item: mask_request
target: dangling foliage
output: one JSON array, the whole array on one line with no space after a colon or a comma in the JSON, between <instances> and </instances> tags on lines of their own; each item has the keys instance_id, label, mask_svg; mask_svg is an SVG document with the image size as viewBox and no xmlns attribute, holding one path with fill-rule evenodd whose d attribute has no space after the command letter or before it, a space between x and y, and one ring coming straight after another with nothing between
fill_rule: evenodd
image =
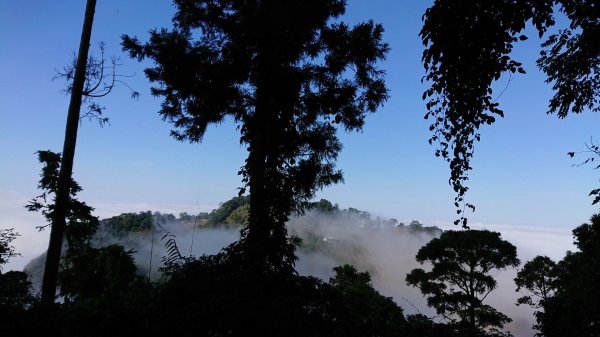
<instances>
[{"instance_id":1,"label":"dangling foliage","mask_svg":"<svg viewBox=\"0 0 600 337\"><path fill-rule=\"evenodd\" d=\"M460 218L454 223L466 226L465 207L474 211L475 207L465 201L464 197L468 189L467 183L475 142L481 140L479 129L484 125L489 125L504 114L497 101L499 94L493 93L491 85L506 73L525 73L521 63L511 57L514 44L528 38L521 33L530 20L541 37L554 22L553 14L556 9L562 12L570 19L570 27L549 37L542 45L543 50L537 66L548 75L547 81L552 83L555 94L549 105L548 113L556 113L561 119L570 112L578 113L588 109L595 111L600 110L600 49L597 42L600 31L600 11L595 0L525 0L521 1L501 0L438 0L423 14L424 23L420 35L426 47L422 60L427 73L423 80L431 84L423 95L428 110L424 118L431 120L430 130L433 134L429 143L437 143L436 156L440 156L448 162L451 170L450 183L456 193L455 204Z\"/></svg>"}]
</instances>

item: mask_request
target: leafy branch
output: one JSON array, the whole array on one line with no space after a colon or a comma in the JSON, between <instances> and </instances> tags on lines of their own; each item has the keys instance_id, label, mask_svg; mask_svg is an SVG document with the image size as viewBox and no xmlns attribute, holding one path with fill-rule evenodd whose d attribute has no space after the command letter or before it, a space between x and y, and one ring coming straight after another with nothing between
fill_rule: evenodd
<instances>
[{"instance_id":1,"label":"leafy branch","mask_svg":"<svg viewBox=\"0 0 600 337\"><path fill-rule=\"evenodd\" d=\"M599 160L595 160L600 158L600 146L594 144L592 137L590 139L589 145L586 141L585 145L587 150L576 152L570 152L566 153L572 158L577 154L586 154L589 156L585 160L577 164L572 165L578 167L585 165L594 163L594 162L598 163ZM596 203L600 202L600 188L592 190L589 194L589 196L594 196L594 201L593 199L592 205L596 204ZM600 167L600 163L593 168L598 170Z\"/></svg>"},{"instance_id":2,"label":"leafy branch","mask_svg":"<svg viewBox=\"0 0 600 337\"><path fill-rule=\"evenodd\" d=\"M14 246L11 245L11 242L15 240L20 234L14 231L14 228L7 229L0 229L0 272L2 269L2 265L8 262L10 258L22 255L16 252Z\"/></svg>"}]
</instances>

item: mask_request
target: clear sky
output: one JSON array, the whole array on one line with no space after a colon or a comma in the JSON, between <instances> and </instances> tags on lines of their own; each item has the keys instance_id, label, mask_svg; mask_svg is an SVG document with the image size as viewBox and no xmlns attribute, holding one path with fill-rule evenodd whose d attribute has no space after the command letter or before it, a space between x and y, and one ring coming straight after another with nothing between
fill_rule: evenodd
<instances>
[{"instance_id":1,"label":"clear sky","mask_svg":"<svg viewBox=\"0 0 600 337\"><path fill-rule=\"evenodd\" d=\"M150 96L148 83L143 74L144 65L129 59L120 51L120 35L125 33L146 40L150 28L170 27L173 10L170 1L98 0L92 35L92 53L98 55L97 42L106 42L106 55L121 57L120 73L136 75L126 81L142 94L139 100L131 100L125 87L119 86L107 97L98 100L112 124L101 129L95 122L83 121L80 125L74 169L76 179L85 190L79 196L94 207L97 215L104 217L130 211L154 210L163 212L208 211L236 194L241 182L237 173L246 155L239 143L239 134L231 121L209 128L202 144L180 143L169 137L170 125L162 121L157 113L161 101ZM449 169L444 161L434 156L434 148L428 144L428 121L423 119L425 108L421 96L426 87L420 80L424 73L420 60L423 47L418 36L422 15L430 1L353 0L349 2L344 20L351 23L371 19L383 24L386 30L384 38L392 47L387 59L381 66L387 71L387 82L391 97L381 110L367 117L365 129L359 133L339 133L344 147L337 164L345 173L345 183L327 188L317 195L346 207L359 208L380 216L407 221L415 218L426 224L449 225L455 218L454 195L448 183ZM528 34L530 39L517 45L515 55L525 66L528 75L514 75L499 101L507 116L491 127L482 129L482 141L477 144L468 200L477 206L477 211L469 216L471 223L481 223L488 228L547 228L567 233L597 211L587 194L598 185L598 172L589 167L571 167L578 162L565 155L569 151L582 150L596 131L600 116L590 112L560 120L545 113L551 89L534 65L540 41L535 34ZM34 153L39 150L61 151L69 97L61 93L65 83L51 80L57 70L69 63L78 46L85 5L84 0L2 0L0 4L0 182L0 228L15 227L23 236L16 245L28 259L46 249L48 233L37 233L33 227L44 223L42 216L28 213L23 206L38 193L36 186L41 168ZM497 83L498 93L508 84L508 76Z\"/></svg>"}]
</instances>

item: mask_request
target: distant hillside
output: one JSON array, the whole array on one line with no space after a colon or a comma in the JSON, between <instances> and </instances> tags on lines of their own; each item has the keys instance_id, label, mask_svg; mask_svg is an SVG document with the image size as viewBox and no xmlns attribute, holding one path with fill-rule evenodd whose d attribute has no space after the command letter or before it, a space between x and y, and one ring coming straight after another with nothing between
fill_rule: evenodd
<instances>
[{"instance_id":1,"label":"distant hillside","mask_svg":"<svg viewBox=\"0 0 600 337\"><path fill-rule=\"evenodd\" d=\"M200 228L226 228L243 226L248 223L249 205L249 196L240 196L220 203L218 208L214 209L210 212L202 212L195 215L183 212L177 216L170 213L164 213L147 211L136 213L125 213L101 220L101 230L112 235L124 235L128 233L147 232L155 226L160 226L166 223L177 224L184 226L196 226ZM346 209L340 209L338 205L324 199L308 204L306 212L317 212L323 214L339 216L355 216L363 220L361 225L371 227L393 227L404 228L410 231L423 232L434 235L440 235L442 230L434 226L425 226L414 220L407 224L399 222L395 219L383 219L379 217L373 218L370 213L350 207Z\"/></svg>"},{"instance_id":2,"label":"distant hillside","mask_svg":"<svg viewBox=\"0 0 600 337\"><path fill-rule=\"evenodd\" d=\"M173 234L190 255L194 237L213 235L215 231L227 231L227 239L218 240L213 243L225 245L236 238L239 233L238 229L248 223L249 197L244 196L233 198L222 203L214 210L193 215L181 213L177 216L173 214L148 211L136 213L125 213L101 220L99 228L92 241L94 246L99 247L117 243L136 252L136 262L140 275L148 275L150 266L154 263L152 271L156 272L164 254L164 243L161 239L167 233ZM413 234L416 238L423 236L429 239L440 235L442 230L434 226L425 226L416 220L406 224L394 220L371 216L368 212L352 208L343 209L327 200L322 199L309 205L304 215L292 217L288 225L289 233L302 239L300 250L307 253L321 254L329 257L341 264L346 263L361 265L358 261L363 253L361 247L351 240L347 240L325 229L328 224L334 223L349 230L355 231L358 236L374 232L389 232L393 235ZM45 253L27 263L24 269L30 275L33 286L41 284L41 277L45 260ZM155 262L146 260L152 255Z\"/></svg>"}]
</instances>

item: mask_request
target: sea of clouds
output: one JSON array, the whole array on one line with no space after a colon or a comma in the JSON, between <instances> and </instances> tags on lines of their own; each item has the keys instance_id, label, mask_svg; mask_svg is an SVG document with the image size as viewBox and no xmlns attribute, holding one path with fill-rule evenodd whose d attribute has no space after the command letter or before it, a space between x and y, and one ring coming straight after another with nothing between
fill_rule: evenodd
<instances>
[{"instance_id":1,"label":"sea of clouds","mask_svg":"<svg viewBox=\"0 0 600 337\"><path fill-rule=\"evenodd\" d=\"M417 232L387 224L375 226L363 217L346 213L328 214L310 212L300 217L293 217L288 224L288 232L303 239L307 244L296 252L299 258L296 266L299 274L316 276L326 281L333 275L332 268L345 263L353 264L358 270L367 271L372 275L373 285L382 294L393 298L407 314L422 313L439 320L434 310L427 306L426 301L417 289L406 285L405 277L412 269L422 267L414 260L418 249L434 237L424 232ZM96 244L101 245L117 242L132 250L140 275L149 275L154 279L158 278L162 259L166 254L164 237L168 232L174 236L181 254L187 256L200 256L204 254L214 254L239 238L239 230L235 228L207 228L177 222L161 224L154 231L145 233L134 233L119 237L113 237L107 234L101 235ZM547 255L558 261L568 249L573 249L570 229L534 227L523 228L507 225L471 224L474 229L486 229L501 232L503 238L518 246L519 257L523 263L537 255ZM533 336L532 326L534 322L531 308L514 305L520 294L515 292L514 278L517 268L493 272L499 286L485 301L514 320L506 327L517 337ZM26 269L32 276L32 282L37 288L41 282L44 255L30 262ZM435 223L438 227L448 230L457 230L455 226L443 223Z\"/></svg>"}]
</instances>

